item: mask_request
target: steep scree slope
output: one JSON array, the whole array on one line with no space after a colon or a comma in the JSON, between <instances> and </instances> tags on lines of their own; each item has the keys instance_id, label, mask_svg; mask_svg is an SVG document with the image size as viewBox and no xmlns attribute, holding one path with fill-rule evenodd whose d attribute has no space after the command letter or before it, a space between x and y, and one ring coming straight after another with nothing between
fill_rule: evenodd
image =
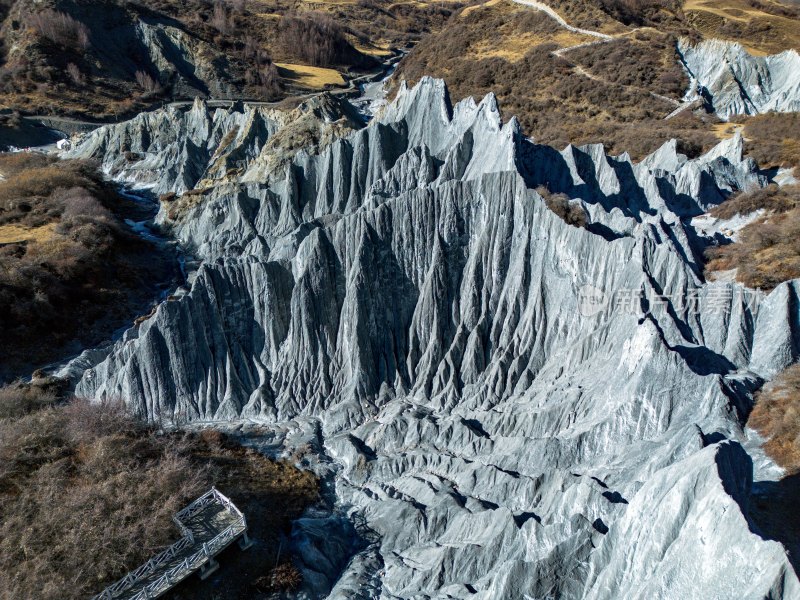
<instances>
[{"instance_id":1,"label":"steep scree slope","mask_svg":"<svg viewBox=\"0 0 800 600\"><path fill-rule=\"evenodd\" d=\"M215 177L225 159L241 171L237 179L210 186L173 219L165 202L160 219L203 260L187 296L161 305L154 315L107 348L87 352L64 370L75 377L80 395L124 397L142 417L180 420L253 418L276 423L296 419L317 422L325 453L337 464L336 494L372 542L344 568L317 579L316 593L333 598L403 598L796 598L800 585L781 544L762 538L747 517L754 464L743 448L743 423L758 384L798 358L797 282L783 283L767 296L735 284L703 283L696 258L704 243L687 222L733 190L765 184L735 137L696 160L687 160L671 142L640 163L604 154L601 145L557 150L525 140L515 119L503 125L493 97L450 105L443 82L425 78L413 90L404 87L375 123L279 162L261 156L281 124L262 110L210 111L199 102L189 111L156 113L93 133L75 154L95 157L114 175L180 191ZM549 210L535 189L541 185L581 203L590 217L587 228L570 227ZM122 162L112 139L125 139L143 163Z\"/></svg>"}]
</instances>

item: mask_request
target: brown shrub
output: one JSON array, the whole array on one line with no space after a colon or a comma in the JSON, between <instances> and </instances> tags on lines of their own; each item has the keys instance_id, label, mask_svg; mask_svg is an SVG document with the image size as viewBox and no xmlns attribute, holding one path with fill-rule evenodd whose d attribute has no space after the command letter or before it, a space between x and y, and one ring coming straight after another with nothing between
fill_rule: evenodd
<instances>
[{"instance_id":1,"label":"brown shrub","mask_svg":"<svg viewBox=\"0 0 800 600\"><path fill-rule=\"evenodd\" d=\"M572 202L566 194L553 194L548 189L543 186L539 186L536 190L543 198L548 208L558 216L566 223L575 227L586 227L588 220L588 216L582 205L578 202Z\"/></svg>"},{"instance_id":2,"label":"brown shrub","mask_svg":"<svg viewBox=\"0 0 800 600\"><path fill-rule=\"evenodd\" d=\"M0 419L0 599L68 600L86 597L97 592L178 539L179 533L170 519L175 512L214 484L231 497L247 516L251 534L263 541L264 552L255 548L236 556L249 572L265 572L275 561L276 539L318 494L315 477L242 448L223 436L220 445L208 444L201 436L159 433L136 422L119 402L92 404L83 400L74 400L66 405L42 409L23 416ZM182 587L193 598L206 598L202 582L186 582ZM248 578L239 576L229 583L232 590L249 585Z\"/></svg>"},{"instance_id":3,"label":"brown shrub","mask_svg":"<svg viewBox=\"0 0 800 600\"><path fill-rule=\"evenodd\" d=\"M11 379L60 356L65 344L76 343L85 346L100 342L139 310L140 305L151 299L153 274L162 282L169 277L169 265L155 247L135 236L122 224L122 216L113 211L138 210L131 201L119 196L112 186L103 181L93 164L81 161L56 161L32 153L28 155L0 156L0 170L8 178L0 183L0 226L8 243L0 244L0 346L5 350L0 366L0 378Z\"/></svg>"},{"instance_id":4,"label":"brown shrub","mask_svg":"<svg viewBox=\"0 0 800 600\"><path fill-rule=\"evenodd\" d=\"M294 565L290 563L283 563L272 569L269 575L260 577L254 582L254 586L258 592L269 594L290 591L297 589L302 584L302 575Z\"/></svg>"},{"instance_id":5,"label":"brown shrub","mask_svg":"<svg viewBox=\"0 0 800 600\"><path fill-rule=\"evenodd\" d=\"M78 66L74 63L70 62L67 66L67 72L71 80L79 87L85 85L86 81L86 78L83 74Z\"/></svg>"},{"instance_id":6,"label":"brown shrub","mask_svg":"<svg viewBox=\"0 0 800 600\"><path fill-rule=\"evenodd\" d=\"M222 35L230 35L235 29L235 22L228 7L223 2L217 1L214 4L211 20L211 25L217 29Z\"/></svg>"},{"instance_id":7,"label":"brown shrub","mask_svg":"<svg viewBox=\"0 0 800 600\"><path fill-rule=\"evenodd\" d=\"M689 81L677 58L677 39L673 36L648 32L633 40L622 38L602 45L602 52L595 45L577 49L569 53L568 58L584 67L595 76L616 84L636 87L680 100L689 85Z\"/></svg>"},{"instance_id":8,"label":"brown shrub","mask_svg":"<svg viewBox=\"0 0 800 600\"><path fill-rule=\"evenodd\" d=\"M57 394L52 390L19 383L12 384L0 387L0 419L20 417L54 404L57 400Z\"/></svg>"},{"instance_id":9,"label":"brown shrub","mask_svg":"<svg viewBox=\"0 0 800 600\"><path fill-rule=\"evenodd\" d=\"M800 277L800 208L794 208L785 212L770 214L751 223L740 231L738 242L714 248L707 252L706 273L737 268L737 280L752 288L770 290L785 281Z\"/></svg>"},{"instance_id":10,"label":"brown shrub","mask_svg":"<svg viewBox=\"0 0 800 600\"><path fill-rule=\"evenodd\" d=\"M479 98L491 91L497 95L505 119L516 115L527 133L538 142L562 148L567 144L602 143L611 154L629 153L636 161L656 150L666 141L677 137L683 150L695 155L710 148L718 142L701 117L688 112L665 122L663 118L675 108L671 102L649 95L649 90L678 100L688 82L676 61L674 37L652 32L642 32L642 40L623 38L608 44L573 50L560 58L551 53L557 46L549 43L534 45L521 59L509 60L496 56L483 58L482 49L496 45L496 36L511 38L552 31L552 23L546 16L510 5L497 5L449 20L442 32L425 37L399 66L396 81L406 78L411 84L426 75L444 78L454 102L470 96ZM602 12L585 2L569 2L592 13ZM574 66L574 62L598 79L589 78Z\"/></svg>"},{"instance_id":11,"label":"brown shrub","mask_svg":"<svg viewBox=\"0 0 800 600\"><path fill-rule=\"evenodd\" d=\"M79 52L87 50L90 46L89 30L86 25L76 20L70 15L50 9L47 9L29 16L28 23L38 34L59 46Z\"/></svg>"},{"instance_id":12,"label":"brown shrub","mask_svg":"<svg viewBox=\"0 0 800 600\"><path fill-rule=\"evenodd\" d=\"M800 167L800 113L769 113L744 119L744 129L743 133L746 139L745 148L747 153L755 159L762 168L779 167Z\"/></svg>"},{"instance_id":13,"label":"brown shrub","mask_svg":"<svg viewBox=\"0 0 800 600\"><path fill-rule=\"evenodd\" d=\"M600 0L600 5L604 11L615 19L627 25L657 25L664 20L664 13L674 13L681 5L681 1L671 0Z\"/></svg>"},{"instance_id":14,"label":"brown shrub","mask_svg":"<svg viewBox=\"0 0 800 600\"><path fill-rule=\"evenodd\" d=\"M763 388L756 396L756 403L747 423L767 439L764 449L778 464L786 469L790 474L800 472L800 364L796 364L785 370Z\"/></svg>"},{"instance_id":15,"label":"brown shrub","mask_svg":"<svg viewBox=\"0 0 800 600\"><path fill-rule=\"evenodd\" d=\"M89 406L87 402L77 400L63 408L50 408L16 419L0 421L0 456L4 465L0 477L0 586L4 598L81 598L97 590L98 584L118 578L175 538L171 515L205 488L204 471L193 463L182 446L173 440L140 435L134 421L116 405Z\"/></svg>"},{"instance_id":16,"label":"brown shrub","mask_svg":"<svg viewBox=\"0 0 800 600\"><path fill-rule=\"evenodd\" d=\"M709 211L712 216L721 219L729 219L737 215L747 215L761 209L774 213L781 213L800 206L800 185L796 185L780 187L774 184L748 192L741 192Z\"/></svg>"}]
</instances>

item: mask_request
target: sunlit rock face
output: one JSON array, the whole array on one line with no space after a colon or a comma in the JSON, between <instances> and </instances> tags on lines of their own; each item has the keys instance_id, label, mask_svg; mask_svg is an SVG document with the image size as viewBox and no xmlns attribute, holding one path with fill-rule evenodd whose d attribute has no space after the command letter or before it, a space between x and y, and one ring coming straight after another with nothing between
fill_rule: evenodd
<instances>
[{"instance_id":1,"label":"sunlit rock face","mask_svg":"<svg viewBox=\"0 0 800 600\"><path fill-rule=\"evenodd\" d=\"M688 93L701 95L710 107L719 117L726 119L734 115L800 111L800 55L794 50L788 50L779 54L761 57L751 55L738 43L712 39L692 45L685 41L678 44L683 63L692 81L693 89Z\"/></svg>"},{"instance_id":2,"label":"sunlit rock face","mask_svg":"<svg viewBox=\"0 0 800 600\"><path fill-rule=\"evenodd\" d=\"M404 88L375 121L361 128L342 105L315 116L319 131L341 124L307 150L276 140L282 119L249 109L168 111L96 132L74 154L100 159L111 174L133 179L111 139L135 134L140 176L163 192L190 189L203 180L206 192L175 213L165 201L159 220L202 261L188 295L160 305L155 314L108 348L88 352L70 365L79 393L93 397L123 397L143 418L182 421L251 418L274 424L315 423L321 453L334 464L336 498L371 542L341 569L342 561L307 560L307 596L339 598L793 598L800 594L797 578L779 542L763 540L747 517L753 466L742 446L742 425L758 383L797 359L800 346L796 282L781 285L768 296L733 284L703 282L698 259L706 243L688 222L733 191L765 183L735 137L697 160L687 160L671 142L640 163L605 155L600 145L558 151L525 140L515 119L503 124L493 97L450 105L443 82L425 78L413 89ZM570 226L550 210L536 188L566 195L589 214L586 228ZM269 153L282 147L280 161Z\"/></svg>"}]
</instances>

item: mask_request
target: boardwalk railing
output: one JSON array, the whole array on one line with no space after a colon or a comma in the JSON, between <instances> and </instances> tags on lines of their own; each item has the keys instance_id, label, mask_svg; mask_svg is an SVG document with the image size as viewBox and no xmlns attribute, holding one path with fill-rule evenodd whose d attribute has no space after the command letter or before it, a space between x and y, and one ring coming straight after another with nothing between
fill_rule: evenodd
<instances>
[{"instance_id":1,"label":"boardwalk railing","mask_svg":"<svg viewBox=\"0 0 800 600\"><path fill-rule=\"evenodd\" d=\"M213 557L247 531L247 525L243 513L234 505L232 501L213 487L208 492L174 515L173 519L183 536L180 540L95 596L91 600L115 600L123 598L127 600L150 600L156 598L205 565L213 561ZM202 543L196 542L195 537L186 523L213 504L221 504L235 520L211 539ZM164 570L162 574L134 593L132 589L143 580L151 578L160 570ZM168 567L180 554L186 554L183 561ZM197 545L196 551L187 553L186 549Z\"/></svg>"}]
</instances>

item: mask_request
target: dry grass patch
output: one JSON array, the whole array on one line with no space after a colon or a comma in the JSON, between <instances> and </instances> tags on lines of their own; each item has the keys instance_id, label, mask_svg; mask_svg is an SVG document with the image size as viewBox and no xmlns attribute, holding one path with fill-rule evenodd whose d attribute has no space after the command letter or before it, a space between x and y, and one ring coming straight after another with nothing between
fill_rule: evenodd
<instances>
[{"instance_id":1,"label":"dry grass patch","mask_svg":"<svg viewBox=\"0 0 800 600\"><path fill-rule=\"evenodd\" d=\"M738 242L714 248L707 252L706 272L737 269L737 280L750 287L769 291L783 282L800 277L800 187L779 188L772 186L765 190L741 195L721 205L712 214L721 218L753 212L759 208L766 210L767 214L743 228L739 233Z\"/></svg>"},{"instance_id":2,"label":"dry grass patch","mask_svg":"<svg viewBox=\"0 0 800 600\"><path fill-rule=\"evenodd\" d=\"M93 405L80 399L64 404L27 411L0 418L0 599L69 600L88 597L149 559L155 553L177 540L180 534L170 519L175 512L214 484L231 497L246 514L252 534L264 544L239 554L254 574L268 573L275 564L274 546L280 533L318 496L316 478L285 463L274 462L253 451L245 450L218 432L160 434L133 419L120 404ZM252 584L245 576L226 585L234 598ZM0 410L5 404L10 392L0 389ZM193 598L205 597L202 584Z\"/></svg>"},{"instance_id":3,"label":"dry grass patch","mask_svg":"<svg viewBox=\"0 0 800 600\"><path fill-rule=\"evenodd\" d=\"M742 132L743 126L739 124L726 122L710 125L711 132L720 140L724 140L729 139L734 136L738 132Z\"/></svg>"},{"instance_id":4,"label":"dry grass patch","mask_svg":"<svg viewBox=\"0 0 800 600\"><path fill-rule=\"evenodd\" d=\"M521 33L513 35L505 36L500 40L486 41L477 44L471 48L475 59L500 58L510 62L516 62L524 58L528 51L537 46L545 44L551 44L558 48L565 48L592 41L591 37L573 33L562 29L555 29L551 32L535 33Z\"/></svg>"},{"instance_id":5,"label":"dry grass patch","mask_svg":"<svg viewBox=\"0 0 800 600\"><path fill-rule=\"evenodd\" d=\"M278 70L280 76L297 85L312 89L322 89L328 86L337 86L344 85L345 81L342 75L335 69L288 63L276 63Z\"/></svg>"},{"instance_id":6,"label":"dry grass patch","mask_svg":"<svg viewBox=\"0 0 800 600\"><path fill-rule=\"evenodd\" d=\"M742 130L746 141L745 148L746 152L756 160L762 168L785 167L800 167L800 113L770 113L737 119L743 126Z\"/></svg>"},{"instance_id":7,"label":"dry grass patch","mask_svg":"<svg viewBox=\"0 0 800 600\"><path fill-rule=\"evenodd\" d=\"M763 447L772 459L791 474L800 472L800 365L796 364L785 370L772 381L766 384L756 397L756 403L747 423L759 432L767 440Z\"/></svg>"},{"instance_id":8,"label":"dry grass patch","mask_svg":"<svg viewBox=\"0 0 800 600\"><path fill-rule=\"evenodd\" d=\"M54 222L38 227L28 228L13 224L8 224L0 226L0 244L31 242L40 244L50 242L56 235Z\"/></svg>"},{"instance_id":9,"label":"dry grass patch","mask_svg":"<svg viewBox=\"0 0 800 600\"><path fill-rule=\"evenodd\" d=\"M119 196L112 186L103 181L94 164L81 161L61 161L31 154L27 155L0 155L0 171L6 178L0 182L0 346L4 351L0 377L12 377L63 355L68 346L99 343L137 311L153 294L153 278L159 283L168 280L170 268L161 252L129 231L123 224L120 212L137 210L131 201Z\"/></svg>"},{"instance_id":10,"label":"dry grass patch","mask_svg":"<svg viewBox=\"0 0 800 600\"><path fill-rule=\"evenodd\" d=\"M459 14L460 17L465 17L476 11L495 6L499 4L508 1L506 0L487 0L489 1L469 6L464 8Z\"/></svg>"},{"instance_id":11,"label":"dry grass patch","mask_svg":"<svg viewBox=\"0 0 800 600\"><path fill-rule=\"evenodd\" d=\"M688 0L683 6L689 23L706 37L724 39L741 43L748 51L755 55L774 54L791 48L800 49L800 30L797 26L797 20L800 16L799 9L766 0Z\"/></svg>"}]
</instances>

